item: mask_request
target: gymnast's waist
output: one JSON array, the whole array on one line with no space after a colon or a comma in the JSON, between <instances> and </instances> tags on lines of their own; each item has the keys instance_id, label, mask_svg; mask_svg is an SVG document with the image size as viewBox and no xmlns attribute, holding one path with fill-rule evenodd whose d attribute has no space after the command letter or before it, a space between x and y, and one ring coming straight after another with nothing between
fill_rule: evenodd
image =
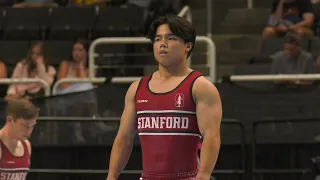
<instances>
[{"instance_id":1,"label":"gymnast's waist","mask_svg":"<svg viewBox=\"0 0 320 180\"><path fill-rule=\"evenodd\" d=\"M197 174L198 170L199 169L196 169L191 171L178 173L170 174L153 173L143 172L141 178L143 180L181 180L191 178L195 178Z\"/></svg>"}]
</instances>

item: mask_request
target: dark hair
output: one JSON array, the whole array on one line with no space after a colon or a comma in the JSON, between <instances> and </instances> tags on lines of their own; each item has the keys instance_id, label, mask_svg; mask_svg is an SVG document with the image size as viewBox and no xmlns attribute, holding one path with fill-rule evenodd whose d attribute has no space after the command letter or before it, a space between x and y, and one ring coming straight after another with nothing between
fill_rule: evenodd
<instances>
[{"instance_id":1,"label":"dark hair","mask_svg":"<svg viewBox=\"0 0 320 180\"><path fill-rule=\"evenodd\" d=\"M75 41L74 42L72 46L72 50L73 52L73 47L77 44L81 44L84 48L87 53L88 53L89 48L89 44L86 40L82 39L78 39ZM74 61L73 57L72 52L69 60L72 62L74 62ZM85 66L88 67L88 56L86 62Z\"/></svg>"},{"instance_id":2,"label":"dark hair","mask_svg":"<svg viewBox=\"0 0 320 180\"><path fill-rule=\"evenodd\" d=\"M192 45L193 45L191 49L188 53L187 57L189 57L195 45L196 33L196 32L191 23L185 19L176 15L168 15L159 17L155 20L154 20L147 35L147 38L154 42L154 41L156 34L157 29L160 25L167 24L174 35L184 40L184 43L192 43Z\"/></svg>"},{"instance_id":3,"label":"dark hair","mask_svg":"<svg viewBox=\"0 0 320 180\"><path fill-rule=\"evenodd\" d=\"M286 34L284 38L284 43L293 44L300 45L300 37L295 33L290 32Z\"/></svg>"},{"instance_id":4,"label":"dark hair","mask_svg":"<svg viewBox=\"0 0 320 180\"><path fill-rule=\"evenodd\" d=\"M35 67L33 63L32 64L31 56L33 48L37 46L40 46L41 50L41 54L43 57L43 61L46 71L48 70L49 64L49 58L45 47L43 42L42 41L38 41L34 43L33 43L30 48L27 54L25 61L25 63L29 65L28 70L28 76L30 76L33 70L36 69L36 65Z\"/></svg>"}]
</instances>

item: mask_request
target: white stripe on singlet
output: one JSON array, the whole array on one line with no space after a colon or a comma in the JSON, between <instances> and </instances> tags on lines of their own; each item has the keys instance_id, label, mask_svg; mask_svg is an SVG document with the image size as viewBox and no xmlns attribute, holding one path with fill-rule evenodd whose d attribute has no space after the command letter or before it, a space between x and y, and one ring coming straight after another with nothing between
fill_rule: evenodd
<instances>
[{"instance_id":1,"label":"white stripe on singlet","mask_svg":"<svg viewBox=\"0 0 320 180\"><path fill-rule=\"evenodd\" d=\"M29 171L29 168L0 168L0 171Z\"/></svg>"},{"instance_id":2,"label":"white stripe on singlet","mask_svg":"<svg viewBox=\"0 0 320 180\"><path fill-rule=\"evenodd\" d=\"M171 113L186 114L196 114L196 112L192 111L175 110L174 110L145 110L141 111L137 111L138 116L140 114L156 114L167 113Z\"/></svg>"},{"instance_id":3,"label":"white stripe on singlet","mask_svg":"<svg viewBox=\"0 0 320 180\"><path fill-rule=\"evenodd\" d=\"M169 135L174 136L199 136L197 137L201 138L201 135L194 133L170 133L160 132L162 133L158 132L140 132L139 135L149 135L158 136L167 135L171 136Z\"/></svg>"}]
</instances>

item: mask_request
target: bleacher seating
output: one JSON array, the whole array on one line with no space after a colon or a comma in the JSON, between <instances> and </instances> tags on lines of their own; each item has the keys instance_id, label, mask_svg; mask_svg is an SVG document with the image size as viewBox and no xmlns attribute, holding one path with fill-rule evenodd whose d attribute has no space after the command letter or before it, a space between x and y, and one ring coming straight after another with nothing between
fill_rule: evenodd
<instances>
[{"instance_id":1,"label":"bleacher seating","mask_svg":"<svg viewBox=\"0 0 320 180\"><path fill-rule=\"evenodd\" d=\"M142 25L143 13L142 9L136 8L127 8L114 7L110 8L100 8L97 16L97 20L95 24L95 27L93 31L93 36L94 38L105 37L123 37L136 35L138 34L133 32L136 31L141 31ZM117 16L117 20L115 22L114 18L115 14Z\"/></svg>"},{"instance_id":2,"label":"bleacher seating","mask_svg":"<svg viewBox=\"0 0 320 180\"><path fill-rule=\"evenodd\" d=\"M70 8L67 7L63 8L53 8L51 13L48 39L61 40L74 40L80 37L86 39L91 39L91 33L94 26L96 13L95 8Z\"/></svg>"},{"instance_id":3,"label":"bleacher seating","mask_svg":"<svg viewBox=\"0 0 320 180\"><path fill-rule=\"evenodd\" d=\"M5 14L4 21L5 22L3 28L3 39L10 40L39 40L44 38L45 29L48 25L49 15L49 9L47 8L21 8L23 9L17 8L7 8L5 13L1 13L1 15Z\"/></svg>"},{"instance_id":4,"label":"bleacher seating","mask_svg":"<svg viewBox=\"0 0 320 180\"><path fill-rule=\"evenodd\" d=\"M86 7L82 8L78 7L66 7L62 8L6 8L3 13L0 13L0 28L3 33L0 39L15 40L39 40L43 39L58 40L74 40L81 37L92 41L92 33L94 38L103 37L126 36L134 36L141 35L143 31L143 10L139 8L124 8L116 7L104 8ZM114 16L117 16L117 21L114 21Z\"/></svg>"},{"instance_id":5,"label":"bleacher seating","mask_svg":"<svg viewBox=\"0 0 320 180\"><path fill-rule=\"evenodd\" d=\"M29 44L31 44L27 41L0 41L0 60L4 62L5 63L7 67L11 67L11 70L16 64L16 63L25 58L29 49ZM10 70L8 74L11 75Z\"/></svg>"},{"instance_id":6,"label":"bleacher seating","mask_svg":"<svg viewBox=\"0 0 320 180\"><path fill-rule=\"evenodd\" d=\"M49 40L44 42L44 48L49 58L50 62L52 65L57 67L60 63L61 61L70 59L72 55L72 49L73 41L61 41Z\"/></svg>"}]
</instances>

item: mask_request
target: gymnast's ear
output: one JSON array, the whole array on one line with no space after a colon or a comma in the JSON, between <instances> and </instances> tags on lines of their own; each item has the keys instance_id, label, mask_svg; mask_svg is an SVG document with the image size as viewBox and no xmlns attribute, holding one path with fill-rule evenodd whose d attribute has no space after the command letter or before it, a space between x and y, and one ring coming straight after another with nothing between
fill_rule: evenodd
<instances>
[{"instance_id":1,"label":"gymnast's ear","mask_svg":"<svg viewBox=\"0 0 320 180\"><path fill-rule=\"evenodd\" d=\"M189 42L185 44L185 49L187 52L191 51L191 50L193 46L194 45L190 42Z\"/></svg>"}]
</instances>

